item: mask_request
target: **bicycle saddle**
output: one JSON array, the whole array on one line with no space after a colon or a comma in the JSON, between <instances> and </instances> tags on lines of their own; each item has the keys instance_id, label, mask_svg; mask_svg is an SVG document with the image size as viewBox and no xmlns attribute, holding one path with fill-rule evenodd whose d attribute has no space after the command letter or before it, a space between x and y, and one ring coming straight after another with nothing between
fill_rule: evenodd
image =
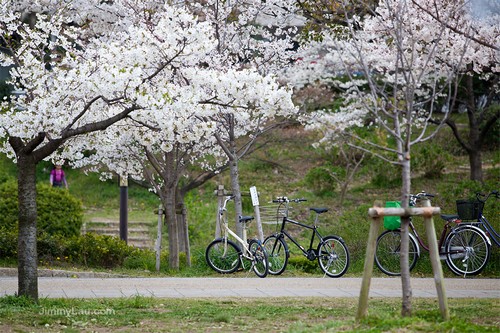
<instances>
[{"instance_id":1,"label":"bicycle saddle","mask_svg":"<svg viewBox=\"0 0 500 333\"><path fill-rule=\"evenodd\" d=\"M317 213L318 214L324 213L328 211L328 209L326 208L311 208L309 209Z\"/></svg>"},{"instance_id":2,"label":"bicycle saddle","mask_svg":"<svg viewBox=\"0 0 500 333\"><path fill-rule=\"evenodd\" d=\"M239 218L239 222L241 223L245 223L249 222L255 218L252 216L240 216Z\"/></svg>"},{"instance_id":3,"label":"bicycle saddle","mask_svg":"<svg viewBox=\"0 0 500 333\"><path fill-rule=\"evenodd\" d=\"M459 216L457 215L442 214L440 215L443 220L450 221L455 220L459 220Z\"/></svg>"}]
</instances>

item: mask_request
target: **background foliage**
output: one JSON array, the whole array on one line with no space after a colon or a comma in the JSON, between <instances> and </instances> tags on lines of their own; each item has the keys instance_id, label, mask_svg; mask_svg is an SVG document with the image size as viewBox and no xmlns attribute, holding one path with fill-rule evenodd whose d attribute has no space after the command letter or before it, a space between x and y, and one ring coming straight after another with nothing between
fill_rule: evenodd
<instances>
[{"instance_id":1,"label":"background foliage","mask_svg":"<svg viewBox=\"0 0 500 333\"><path fill-rule=\"evenodd\" d=\"M367 212L375 200L390 201L398 200L400 193L399 169L371 156L366 157L349 188L343 206L339 206L339 185L332 180L313 176L318 169L325 167L334 171L343 164L334 157L328 157L328 152L311 148L315 136L297 127L290 127L273 133L267 140L267 146L241 162L241 185L244 191L255 185L259 192L261 206L274 209L270 201L277 196L302 197L309 201L292 206L291 216L312 224L314 216L310 214L308 207L328 207L329 212L320 216L320 230L324 235L333 234L341 236L350 248L351 262L347 275L358 276L363 269L369 223ZM468 180L468 159L450 139L449 133L443 131L436 139L415 149L413 157L415 164L412 181L413 192L424 190L436 195L432 204L441 208L442 213L451 214L456 213L455 200L473 197L476 191L487 192L498 188L500 174L498 150L493 148L485 153L485 182L481 183ZM151 250L141 250L130 247L118 239L93 234L66 236L52 232L40 232L38 248L42 267L109 269L134 274L155 274L155 253ZM37 170L38 188L44 198L41 202L69 202L71 196L82 204L84 223L96 218L119 219L119 183L117 178L103 182L94 174L85 175L81 170L65 169L70 187L69 192L46 187L51 164L43 162ZM229 175L223 172L212 181L189 193L186 198L191 246L192 266L187 268L182 258L180 272L168 271L168 251L162 250L162 264L160 274L176 274L184 276L204 276L214 274L205 263L204 254L205 248L214 236L217 202L214 192L218 184L229 185ZM0 227L0 264L16 266L17 231L12 221L17 221L13 209L17 207L14 177L16 169L12 163L1 156L0 161L0 204L2 213ZM153 213L159 203L158 198L152 193L131 181L129 185L129 218L150 222L151 238L156 239L157 216ZM291 243L292 258L284 276L310 274L318 276L322 274L316 262L307 261ZM493 246L493 256L481 276L500 277L500 250ZM500 231L500 200L490 199L484 213ZM427 255L425 251L412 273L418 276L429 276L432 271ZM254 211L249 196L243 196L244 214L252 215ZM307 246L309 234L299 229L290 229ZM53 223L65 226L71 215L68 206L60 221ZM276 224L264 224L264 233L268 235L277 230ZM41 216L54 215L55 206L46 206ZM416 219L417 230L426 238L422 222ZM257 235L255 225L250 224L249 237ZM443 224L437 216L435 222L438 234ZM162 249L168 249L165 227ZM446 276L455 277L444 265ZM375 269L375 274L383 275Z\"/></svg>"}]
</instances>

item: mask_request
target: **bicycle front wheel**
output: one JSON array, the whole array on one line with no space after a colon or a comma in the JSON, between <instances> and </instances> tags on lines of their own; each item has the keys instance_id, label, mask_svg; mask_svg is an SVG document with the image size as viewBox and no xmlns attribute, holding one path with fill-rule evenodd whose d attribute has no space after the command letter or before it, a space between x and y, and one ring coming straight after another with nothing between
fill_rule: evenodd
<instances>
[{"instance_id":1,"label":"bicycle front wheel","mask_svg":"<svg viewBox=\"0 0 500 333\"><path fill-rule=\"evenodd\" d=\"M376 245L375 262L378 268L384 273L390 276L397 276L401 275L400 255L401 243L401 234L399 230L387 230L378 237ZM410 272L415 267L418 257L418 246L412 236L409 237L409 251L408 255Z\"/></svg>"},{"instance_id":2,"label":"bicycle front wheel","mask_svg":"<svg viewBox=\"0 0 500 333\"><path fill-rule=\"evenodd\" d=\"M336 236L328 236L324 237L318 247L317 254L318 252L318 262L321 268L325 274L331 277L339 277L343 275L347 271L349 264L349 252L347 247L344 242L340 237Z\"/></svg>"},{"instance_id":3,"label":"bicycle front wheel","mask_svg":"<svg viewBox=\"0 0 500 333\"><path fill-rule=\"evenodd\" d=\"M486 238L482 233L471 227L460 227L450 233L445 242L446 260L447 265L454 274L463 276L470 275L477 275L485 268L490 256L490 247Z\"/></svg>"},{"instance_id":4,"label":"bicycle front wheel","mask_svg":"<svg viewBox=\"0 0 500 333\"><path fill-rule=\"evenodd\" d=\"M277 235L272 235L267 237L264 241L264 246L266 250L268 256L269 264L269 274L274 275L278 275L282 274L286 267L288 262L289 254L287 246L282 237L278 237Z\"/></svg>"},{"instance_id":5,"label":"bicycle front wheel","mask_svg":"<svg viewBox=\"0 0 500 333\"><path fill-rule=\"evenodd\" d=\"M269 271L269 267L268 256L266 251L262 244L258 241L253 239L249 243L249 250L253 258L252 261L252 268L257 276L263 278L267 276Z\"/></svg>"},{"instance_id":6,"label":"bicycle front wheel","mask_svg":"<svg viewBox=\"0 0 500 333\"><path fill-rule=\"evenodd\" d=\"M220 238L211 242L207 247L205 256L208 264L211 268L218 272L222 274L226 274L235 272L238 268L240 264L240 251L235 243L225 238Z\"/></svg>"}]
</instances>

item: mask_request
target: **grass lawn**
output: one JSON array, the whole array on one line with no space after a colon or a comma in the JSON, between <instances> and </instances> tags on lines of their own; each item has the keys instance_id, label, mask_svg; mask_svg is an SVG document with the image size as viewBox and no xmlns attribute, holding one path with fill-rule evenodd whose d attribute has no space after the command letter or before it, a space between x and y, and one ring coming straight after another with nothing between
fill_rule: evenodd
<instances>
[{"instance_id":1,"label":"grass lawn","mask_svg":"<svg viewBox=\"0 0 500 333\"><path fill-rule=\"evenodd\" d=\"M114 299L41 299L39 304L33 304L23 298L9 296L0 298L0 332L253 332L257 331L272 332L498 332L500 320L500 304L498 299L449 299L451 320L445 322L441 319L436 299L414 299L412 303L413 307L413 317L402 318L400 314L401 300L393 298L387 299L374 298L369 301L369 317L359 322L355 321L358 300L354 298L326 298L212 299L165 299L138 297Z\"/></svg>"}]
</instances>

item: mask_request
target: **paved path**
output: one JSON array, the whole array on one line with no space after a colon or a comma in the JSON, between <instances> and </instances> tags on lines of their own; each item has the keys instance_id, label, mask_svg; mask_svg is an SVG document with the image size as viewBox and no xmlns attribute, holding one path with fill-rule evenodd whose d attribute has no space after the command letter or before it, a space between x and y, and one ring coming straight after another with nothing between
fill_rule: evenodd
<instances>
[{"instance_id":1,"label":"paved path","mask_svg":"<svg viewBox=\"0 0 500 333\"><path fill-rule=\"evenodd\" d=\"M174 278L170 277L160 278L91 278L39 277L39 298L110 298L140 296L168 298L197 298L252 297L359 297L362 279L342 277L337 279L329 278L307 278L269 277L262 279L255 277L242 278L227 276L209 278ZM445 284L447 298L495 298L500 299L500 279L474 279L446 278ZM401 278L373 278L371 282L370 297L401 297ZM430 278L412 278L411 282L413 297L437 297L434 280ZM7 295L14 295L17 291L17 276L0 276L0 296Z\"/></svg>"}]
</instances>

